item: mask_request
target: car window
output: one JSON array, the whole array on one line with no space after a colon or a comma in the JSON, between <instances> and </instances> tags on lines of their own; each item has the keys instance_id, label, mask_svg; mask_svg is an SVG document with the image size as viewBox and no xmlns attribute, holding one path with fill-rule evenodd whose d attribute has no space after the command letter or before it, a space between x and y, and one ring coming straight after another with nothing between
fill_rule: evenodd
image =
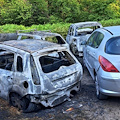
<instances>
[{"instance_id":1,"label":"car window","mask_svg":"<svg viewBox=\"0 0 120 120\"><path fill-rule=\"evenodd\" d=\"M71 35L72 27L70 27L69 31L69 35Z\"/></svg>"},{"instance_id":2,"label":"car window","mask_svg":"<svg viewBox=\"0 0 120 120\"><path fill-rule=\"evenodd\" d=\"M96 37L97 33L98 32L94 32L89 38L87 42L87 46L88 45L93 47L93 42Z\"/></svg>"},{"instance_id":3,"label":"car window","mask_svg":"<svg viewBox=\"0 0 120 120\"><path fill-rule=\"evenodd\" d=\"M18 56L17 59L17 70L18 72L22 72L23 70L23 61L22 57Z\"/></svg>"},{"instance_id":4,"label":"car window","mask_svg":"<svg viewBox=\"0 0 120 120\"><path fill-rule=\"evenodd\" d=\"M14 60L14 53L9 52L5 50L0 49L0 69L4 69L7 70L12 71L12 67Z\"/></svg>"},{"instance_id":5,"label":"car window","mask_svg":"<svg viewBox=\"0 0 120 120\"><path fill-rule=\"evenodd\" d=\"M120 55L120 35L119 37L115 37L110 39L106 42L105 48L105 52L109 54Z\"/></svg>"},{"instance_id":6,"label":"car window","mask_svg":"<svg viewBox=\"0 0 120 120\"><path fill-rule=\"evenodd\" d=\"M31 71L32 77L34 84L39 85L40 84L40 80L38 74L38 73L34 60L32 56L31 55L30 63L31 67Z\"/></svg>"},{"instance_id":7,"label":"car window","mask_svg":"<svg viewBox=\"0 0 120 120\"><path fill-rule=\"evenodd\" d=\"M94 48L98 48L100 44L104 37L104 36L101 32L97 32L97 35L93 42L93 46Z\"/></svg>"},{"instance_id":8,"label":"car window","mask_svg":"<svg viewBox=\"0 0 120 120\"><path fill-rule=\"evenodd\" d=\"M73 36L74 32L74 30L72 26L71 28L70 26L69 35Z\"/></svg>"},{"instance_id":9,"label":"car window","mask_svg":"<svg viewBox=\"0 0 120 120\"><path fill-rule=\"evenodd\" d=\"M62 52L54 52L50 53L47 55L43 56L39 58L39 61L41 65L43 72L46 73L52 72L57 70L62 66L69 66L75 63L74 59L72 58L68 52L64 51Z\"/></svg>"},{"instance_id":10,"label":"car window","mask_svg":"<svg viewBox=\"0 0 120 120\"><path fill-rule=\"evenodd\" d=\"M64 40L59 36L48 36L44 38L46 39L44 40L49 41L55 43L61 44L65 44Z\"/></svg>"}]
</instances>

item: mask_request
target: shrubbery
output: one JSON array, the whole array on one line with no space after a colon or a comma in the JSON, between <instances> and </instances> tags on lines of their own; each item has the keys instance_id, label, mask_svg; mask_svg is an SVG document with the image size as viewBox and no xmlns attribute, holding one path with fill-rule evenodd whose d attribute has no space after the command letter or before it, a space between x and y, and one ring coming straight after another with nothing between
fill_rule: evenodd
<instances>
[{"instance_id":1,"label":"shrubbery","mask_svg":"<svg viewBox=\"0 0 120 120\"><path fill-rule=\"evenodd\" d=\"M73 23L83 21L96 21L112 19L120 18L120 1L118 0L0 0L0 23L1 25L8 24L21 24L27 26L29 26L33 24L42 24L51 23L49 24L63 22L71 22Z\"/></svg>"},{"instance_id":2,"label":"shrubbery","mask_svg":"<svg viewBox=\"0 0 120 120\"><path fill-rule=\"evenodd\" d=\"M33 25L28 27L27 25L26 27L23 25L8 24L0 26L0 33L13 33L17 31L18 30L26 30L35 29L40 31L41 30L51 30L51 32L54 32L59 33L65 38L67 34L68 29L71 24L72 23L58 23L54 24L48 24L40 25L42 24L37 25ZM105 20L99 21L103 26L107 26L120 25L120 19L117 19L113 20L115 19L111 19L109 20Z\"/></svg>"}]
</instances>

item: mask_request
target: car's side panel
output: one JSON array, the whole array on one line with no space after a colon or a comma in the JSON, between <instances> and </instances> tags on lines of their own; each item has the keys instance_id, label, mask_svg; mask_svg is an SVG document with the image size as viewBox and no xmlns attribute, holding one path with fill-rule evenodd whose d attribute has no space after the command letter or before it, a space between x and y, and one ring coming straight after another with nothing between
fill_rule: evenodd
<instances>
[{"instance_id":1,"label":"car's side panel","mask_svg":"<svg viewBox=\"0 0 120 120\"><path fill-rule=\"evenodd\" d=\"M4 98L5 99L9 98L8 97L9 92L8 92L11 88L13 84L13 72L12 71L4 70L5 69L0 69L0 96Z\"/></svg>"}]
</instances>

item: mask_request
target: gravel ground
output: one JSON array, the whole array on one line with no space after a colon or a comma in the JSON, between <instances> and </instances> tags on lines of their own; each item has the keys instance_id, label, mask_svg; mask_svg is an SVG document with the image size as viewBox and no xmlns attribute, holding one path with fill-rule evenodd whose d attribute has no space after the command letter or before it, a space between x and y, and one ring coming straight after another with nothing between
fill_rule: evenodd
<instances>
[{"instance_id":1,"label":"gravel ground","mask_svg":"<svg viewBox=\"0 0 120 120\"><path fill-rule=\"evenodd\" d=\"M39 112L27 113L23 113L15 108L10 106L9 105L5 100L1 99L0 100L0 120L41 120L120 120L120 98L116 97L110 97L106 100L99 100L96 98L95 91L95 86L93 81L89 73L85 67L84 72L84 73L82 81L82 86L81 91L80 91L73 97L70 100L63 103L55 107L51 108L42 108L44 109L37 111Z\"/></svg>"}]
</instances>

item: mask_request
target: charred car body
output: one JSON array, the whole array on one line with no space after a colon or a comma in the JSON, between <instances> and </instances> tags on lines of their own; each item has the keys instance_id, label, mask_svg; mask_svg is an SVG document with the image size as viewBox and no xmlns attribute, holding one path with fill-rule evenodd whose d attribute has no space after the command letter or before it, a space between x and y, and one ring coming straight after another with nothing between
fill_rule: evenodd
<instances>
[{"instance_id":1,"label":"charred car body","mask_svg":"<svg viewBox=\"0 0 120 120\"><path fill-rule=\"evenodd\" d=\"M40 105L47 107L49 106L52 107L59 104L68 99L72 91L78 91L80 88L80 83L82 75L82 67L80 63L78 61L71 53L67 47L54 43L42 40L40 38L36 40L35 37L37 38L40 37L36 35L32 35L33 39L14 40L6 41L0 43L0 96L8 100L13 106L18 107L18 108L23 110L23 112L29 112L34 111L35 108L40 107ZM31 37L32 36L28 34L27 33L27 37Z\"/></svg>"},{"instance_id":2,"label":"charred car body","mask_svg":"<svg viewBox=\"0 0 120 120\"><path fill-rule=\"evenodd\" d=\"M39 39L52 42L59 44L62 46L65 46L69 48L69 46L67 42L65 40L60 34L56 33L52 33L48 31L35 31L28 33L19 33L19 30L17 36L18 36L17 40L21 40L26 38L25 37L29 38L28 37L32 39Z\"/></svg>"},{"instance_id":3,"label":"charred car body","mask_svg":"<svg viewBox=\"0 0 120 120\"><path fill-rule=\"evenodd\" d=\"M74 55L83 56L83 52L84 42L86 42L93 31L98 28L101 28L102 26L100 23L96 22L81 22L79 23L75 23L71 25L70 25L66 39L66 40L69 45L70 49Z\"/></svg>"}]
</instances>

